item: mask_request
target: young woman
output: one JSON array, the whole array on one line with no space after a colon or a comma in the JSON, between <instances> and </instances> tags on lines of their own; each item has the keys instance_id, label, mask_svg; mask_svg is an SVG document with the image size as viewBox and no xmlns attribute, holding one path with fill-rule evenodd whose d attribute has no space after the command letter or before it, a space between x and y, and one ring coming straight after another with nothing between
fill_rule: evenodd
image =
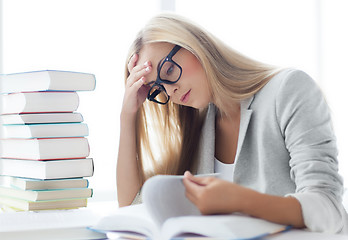
<instances>
[{"instance_id":1,"label":"young woman","mask_svg":"<svg viewBox=\"0 0 348 240\"><path fill-rule=\"evenodd\" d=\"M124 206L140 202L141 187L146 179L155 174L185 174L184 182L187 197L205 214L240 212L271 221L317 231L339 233L347 232L347 215L341 202L343 187L343 180L338 174L337 150L328 107L320 90L313 80L302 71L291 69L279 69L250 59L238 53L198 26L176 15L162 14L152 19L141 31L131 47L126 68L126 86L121 115L121 127L119 151L117 166L117 184L119 205ZM197 174L220 172L220 178L195 178L191 173Z\"/></svg>"}]
</instances>

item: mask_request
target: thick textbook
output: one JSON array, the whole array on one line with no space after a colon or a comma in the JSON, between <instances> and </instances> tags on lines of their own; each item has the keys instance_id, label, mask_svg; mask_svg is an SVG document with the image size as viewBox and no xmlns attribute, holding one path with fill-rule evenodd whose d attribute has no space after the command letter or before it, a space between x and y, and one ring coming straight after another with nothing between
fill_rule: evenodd
<instances>
[{"instance_id":1,"label":"thick textbook","mask_svg":"<svg viewBox=\"0 0 348 240\"><path fill-rule=\"evenodd\" d=\"M88 157L89 153L89 146L87 138L81 137L76 137L72 138L43 138L21 139L4 139L0 140L1 150L1 157L4 158L22 159L37 160L68 159L77 158L84 158Z\"/></svg>"},{"instance_id":2,"label":"thick textbook","mask_svg":"<svg viewBox=\"0 0 348 240\"><path fill-rule=\"evenodd\" d=\"M38 71L17 73L4 75L2 77L1 92L4 93L22 92L33 91L87 91L95 89L96 80L93 74L77 72L66 71L46 70Z\"/></svg>"},{"instance_id":3,"label":"thick textbook","mask_svg":"<svg viewBox=\"0 0 348 240\"><path fill-rule=\"evenodd\" d=\"M71 209L75 208L86 207L87 205L87 198L75 199L54 200L34 201L30 201L18 199L13 198L4 196L0 196L0 204L2 204L15 208L19 210L27 211L42 210L65 209Z\"/></svg>"},{"instance_id":4,"label":"thick textbook","mask_svg":"<svg viewBox=\"0 0 348 240\"><path fill-rule=\"evenodd\" d=\"M69 112L65 113L35 113L13 114L9 114L1 115L0 117L2 124L28 124L49 123L74 123L83 122L83 117L81 113L73 112Z\"/></svg>"},{"instance_id":5,"label":"thick textbook","mask_svg":"<svg viewBox=\"0 0 348 240\"><path fill-rule=\"evenodd\" d=\"M23 93L15 93L2 95L2 105L1 114L29 113L60 112L72 112L76 111L79 105L79 98L77 92L27 92Z\"/></svg>"},{"instance_id":6,"label":"thick textbook","mask_svg":"<svg viewBox=\"0 0 348 240\"><path fill-rule=\"evenodd\" d=\"M151 178L145 182L142 191L143 204L120 208L118 212L102 218L98 223L89 229L105 233L111 238L122 237L136 237L139 239L157 239L165 240L177 237L199 236L210 237L216 239L253 239L286 230L287 226L282 225L240 214L212 215L201 215L197 208L185 197L185 190L182 181L182 176L163 176L159 175Z\"/></svg>"},{"instance_id":7,"label":"thick textbook","mask_svg":"<svg viewBox=\"0 0 348 240\"><path fill-rule=\"evenodd\" d=\"M93 160L92 158L75 159L65 160L54 160L44 161L28 160L10 159L6 159L2 158L0 161L0 175L21 177L25 178L44 179L63 179L68 178L87 177L91 177L94 171Z\"/></svg>"},{"instance_id":8,"label":"thick textbook","mask_svg":"<svg viewBox=\"0 0 348 240\"><path fill-rule=\"evenodd\" d=\"M0 186L0 196L6 196L6 197L18 199L30 201L53 200L64 199L85 198L89 198L91 197L93 192L91 188L62 189L50 190L24 190Z\"/></svg>"},{"instance_id":9,"label":"thick textbook","mask_svg":"<svg viewBox=\"0 0 348 240\"><path fill-rule=\"evenodd\" d=\"M78 188L86 188L90 185L88 179L84 178L61 179L54 179L46 180L27 178L8 176L0 176L0 186L4 186L11 187L24 190L46 190L55 189Z\"/></svg>"},{"instance_id":10,"label":"thick textbook","mask_svg":"<svg viewBox=\"0 0 348 240\"><path fill-rule=\"evenodd\" d=\"M2 130L3 128L3 137L6 138L48 138L71 137L82 137L87 136L89 132L87 124L83 123L52 123L48 124L33 124L27 125L23 124L3 125Z\"/></svg>"}]
</instances>

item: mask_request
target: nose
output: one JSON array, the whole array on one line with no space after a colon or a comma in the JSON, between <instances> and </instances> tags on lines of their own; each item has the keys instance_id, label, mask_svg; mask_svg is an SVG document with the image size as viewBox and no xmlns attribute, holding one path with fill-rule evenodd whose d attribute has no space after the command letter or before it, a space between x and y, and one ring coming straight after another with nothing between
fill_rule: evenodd
<instances>
[{"instance_id":1,"label":"nose","mask_svg":"<svg viewBox=\"0 0 348 240\"><path fill-rule=\"evenodd\" d=\"M178 90L178 88L177 84L163 84L164 88L165 88L168 95L171 96Z\"/></svg>"}]
</instances>

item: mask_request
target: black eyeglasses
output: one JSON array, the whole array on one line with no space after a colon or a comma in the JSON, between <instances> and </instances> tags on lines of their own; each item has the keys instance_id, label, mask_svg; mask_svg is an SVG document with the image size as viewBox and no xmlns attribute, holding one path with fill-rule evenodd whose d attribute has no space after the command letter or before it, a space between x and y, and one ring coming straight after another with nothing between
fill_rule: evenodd
<instances>
[{"instance_id":1,"label":"black eyeglasses","mask_svg":"<svg viewBox=\"0 0 348 240\"><path fill-rule=\"evenodd\" d=\"M173 61L172 58L181 48L180 46L176 45L162 62L158 69L156 82L154 82L149 91L147 97L148 100L161 104L166 104L169 100L169 96L166 91L162 83L169 84L173 84L177 82L180 78L182 73L182 69L180 65Z\"/></svg>"}]
</instances>

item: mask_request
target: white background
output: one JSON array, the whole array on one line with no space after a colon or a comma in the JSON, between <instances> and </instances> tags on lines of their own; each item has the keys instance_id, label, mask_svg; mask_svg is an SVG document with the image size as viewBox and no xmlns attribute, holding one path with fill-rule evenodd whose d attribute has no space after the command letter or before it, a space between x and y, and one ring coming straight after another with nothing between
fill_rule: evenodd
<instances>
[{"instance_id":1,"label":"white background","mask_svg":"<svg viewBox=\"0 0 348 240\"><path fill-rule=\"evenodd\" d=\"M129 47L135 35L150 17L164 9L171 10L190 18L216 35L235 49L258 60L284 67L296 67L309 73L323 89L331 108L339 147L340 172L348 179L348 138L347 89L348 75L347 71L348 41L348 1L344 0L180 0L173 1L167 0L126 0L122 1L110 0L2 0L0 24L0 72L5 73L50 69L57 70L66 70L95 73L97 81L96 91L79 93L81 101L78 111L82 113L90 130L89 142L95 163L95 175L89 180L95 191L94 200L107 200L116 199L115 171L117 158L119 127L119 116L123 94L123 78L125 58Z\"/></svg>"}]
</instances>

